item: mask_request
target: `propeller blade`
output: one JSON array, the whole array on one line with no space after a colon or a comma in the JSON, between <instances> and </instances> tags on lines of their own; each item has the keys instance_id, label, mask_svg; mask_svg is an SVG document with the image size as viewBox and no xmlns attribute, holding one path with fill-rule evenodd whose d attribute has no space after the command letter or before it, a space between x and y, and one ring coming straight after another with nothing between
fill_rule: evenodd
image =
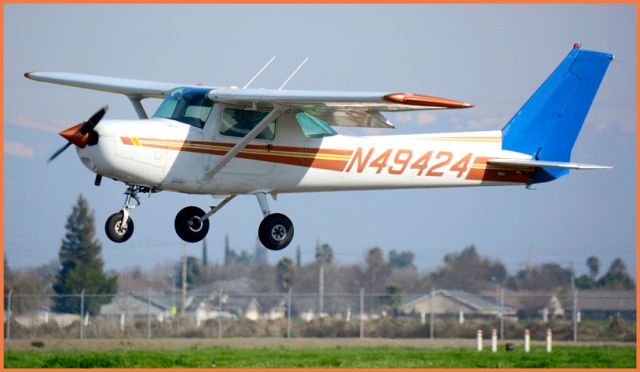
<instances>
[{"instance_id":1,"label":"propeller blade","mask_svg":"<svg viewBox=\"0 0 640 372\"><path fill-rule=\"evenodd\" d=\"M80 134L85 134L92 130L95 126L99 123L106 113L108 109L108 105L106 105L98 111L89 118L83 125L80 129Z\"/></svg>"},{"instance_id":2,"label":"propeller blade","mask_svg":"<svg viewBox=\"0 0 640 372\"><path fill-rule=\"evenodd\" d=\"M70 146L73 144L70 142L69 142L55 152L48 160L47 163L49 163L53 160L63 152Z\"/></svg>"}]
</instances>

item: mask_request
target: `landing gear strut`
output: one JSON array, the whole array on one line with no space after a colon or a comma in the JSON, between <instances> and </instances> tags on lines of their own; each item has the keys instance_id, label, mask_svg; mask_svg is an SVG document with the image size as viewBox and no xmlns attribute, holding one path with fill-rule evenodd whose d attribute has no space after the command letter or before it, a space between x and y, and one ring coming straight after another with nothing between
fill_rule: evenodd
<instances>
[{"instance_id":1,"label":"landing gear strut","mask_svg":"<svg viewBox=\"0 0 640 372\"><path fill-rule=\"evenodd\" d=\"M134 229L134 223L130 216L129 210L138 206L141 204L138 196L138 192L152 192L148 187L133 185L129 185L125 193L125 201L122 210L111 215L107 220L105 224L105 233L110 240L117 243L121 243L127 241L132 236ZM132 203L132 198L135 204Z\"/></svg>"},{"instance_id":2,"label":"landing gear strut","mask_svg":"<svg viewBox=\"0 0 640 372\"><path fill-rule=\"evenodd\" d=\"M280 213L271 213L269 209L265 193L255 193L263 213L264 218L260 224L258 231L258 236L261 242L267 249L276 251L281 250L287 247L293 239L294 229L292 221L286 216Z\"/></svg>"}]
</instances>

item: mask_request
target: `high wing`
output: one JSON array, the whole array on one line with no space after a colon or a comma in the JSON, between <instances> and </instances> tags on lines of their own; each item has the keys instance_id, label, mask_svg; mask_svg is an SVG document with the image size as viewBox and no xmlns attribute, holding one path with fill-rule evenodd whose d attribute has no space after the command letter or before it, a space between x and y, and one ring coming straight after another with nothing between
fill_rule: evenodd
<instances>
[{"instance_id":1,"label":"high wing","mask_svg":"<svg viewBox=\"0 0 640 372\"><path fill-rule=\"evenodd\" d=\"M416 94L375 92L313 91L293 90L253 89L223 88L219 87L116 78L94 75L58 72L27 72L24 77L37 81L122 94L130 98L141 118L146 117L139 101L146 98L164 98L169 91L178 87L210 89L208 96L214 101L231 104L252 109L263 105L270 109L276 106L296 112L305 112L322 119L332 125L352 127L393 128L392 124L380 112L419 110L471 108L472 104L448 99Z\"/></svg>"},{"instance_id":2,"label":"high wing","mask_svg":"<svg viewBox=\"0 0 640 372\"><path fill-rule=\"evenodd\" d=\"M240 89L221 88L210 91L209 96L214 101L249 107L255 107L261 105L278 105L294 111L306 112L322 119L335 126L394 128L392 124L379 112L440 109L468 108L474 106L468 103L441 98L416 94L373 92L315 91L290 90L252 89Z\"/></svg>"},{"instance_id":3,"label":"high wing","mask_svg":"<svg viewBox=\"0 0 640 372\"><path fill-rule=\"evenodd\" d=\"M60 72L28 72L23 75L32 80L75 87L122 94L142 99L145 98L164 98L167 92L172 89L180 87L217 89L214 87L210 87L198 85L161 82L127 79L85 74L81 74Z\"/></svg>"}]
</instances>

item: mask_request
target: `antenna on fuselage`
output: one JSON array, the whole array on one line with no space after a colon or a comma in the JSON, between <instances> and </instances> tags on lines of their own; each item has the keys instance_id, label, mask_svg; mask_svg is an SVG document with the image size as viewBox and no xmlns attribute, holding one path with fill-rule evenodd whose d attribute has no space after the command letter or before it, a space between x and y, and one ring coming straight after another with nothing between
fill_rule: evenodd
<instances>
[{"instance_id":1,"label":"antenna on fuselage","mask_svg":"<svg viewBox=\"0 0 640 372\"><path fill-rule=\"evenodd\" d=\"M289 76L285 81L278 89L278 90L282 90L284 87L303 66L309 59L309 57L306 57L303 61Z\"/></svg>"},{"instance_id":2,"label":"antenna on fuselage","mask_svg":"<svg viewBox=\"0 0 640 372\"><path fill-rule=\"evenodd\" d=\"M265 69L275 60L276 56L273 56L248 82L244 85L242 89L246 89Z\"/></svg>"}]
</instances>

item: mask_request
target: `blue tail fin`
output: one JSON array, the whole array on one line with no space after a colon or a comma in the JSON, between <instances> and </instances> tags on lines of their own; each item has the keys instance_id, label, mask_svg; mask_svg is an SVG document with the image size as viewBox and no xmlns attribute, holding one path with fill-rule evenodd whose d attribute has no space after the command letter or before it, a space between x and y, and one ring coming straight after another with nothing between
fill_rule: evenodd
<instances>
[{"instance_id":1,"label":"blue tail fin","mask_svg":"<svg viewBox=\"0 0 640 372\"><path fill-rule=\"evenodd\" d=\"M575 47L572 51L511 119L502 130L503 140L502 149L528 154L537 160L560 161L569 161L572 149L593 100L609 64L614 57L610 54L585 50ZM547 170L554 179L567 172L567 170L555 171Z\"/></svg>"}]
</instances>

